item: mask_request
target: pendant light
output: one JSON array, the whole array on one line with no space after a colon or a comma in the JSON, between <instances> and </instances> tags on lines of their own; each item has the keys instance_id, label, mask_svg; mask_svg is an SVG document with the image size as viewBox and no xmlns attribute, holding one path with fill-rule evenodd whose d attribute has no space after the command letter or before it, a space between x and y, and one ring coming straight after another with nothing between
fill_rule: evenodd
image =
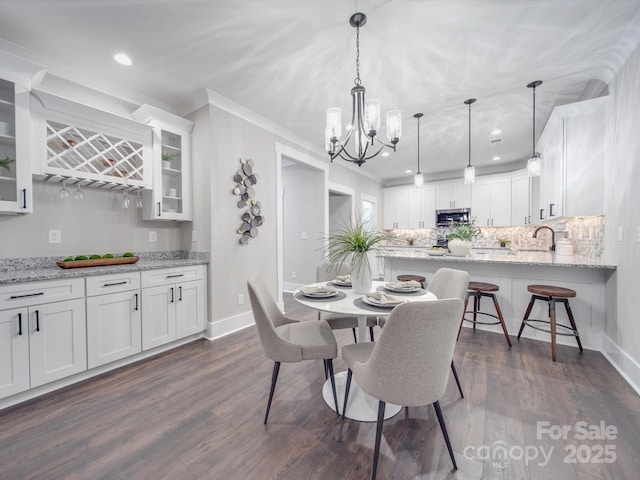
<instances>
[{"instance_id":1,"label":"pendant light","mask_svg":"<svg viewBox=\"0 0 640 480\"><path fill-rule=\"evenodd\" d=\"M424 184L424 179L423 175L420 170L420 119L423 115L423 113L417 113L412 116L417 119L417 155L418 165L416 173L414 177L414 183L417 188L422 188Z\"/></svg>"},{"instance_id":2,"label":"pendant light","mask_svg":"<svg viewBox=\"0 0 640 480\"><path fill-rule=\"evenodd\" d=\"M475 169L471 163L471 105L477 101L474 97L469 99L465 100L464 104L468 106L468 164L464 171L464 183L469 184L474 183L475 179Z\"/></svg>"},{"instance_id":3,"label":"pendant light","mask_svg":"<svg viewBox=\"0 0 640 480\"><path fill-rule=\"evenodd\" d=\"M352 109L351 128L347 128L348 132L342 139L342 112L340 108L332 107L327 110L325 134L325 146L332 162L338 156L344 160L360 166L368 160L378 155L385 147L396 151L396 146L402 136L401 113L398 109L389 111L386 116L386 126L389 143L382 142L379 137L377 132L380 127L380 101L373 99L365 101L365 88L362 84L360 77L360 47L359 36L360 28L366 24L368 18L362 13L356 13L351 16L349 21L350 25L356 29L356 77L351 91L352 101ZM353 143L349 146L349 141L353 136ZM378 142L379 147L375 145L373 141ZM350 153L347 147L353 147Z\"/></svg>"},{"instance_id":4,"label":"pendant light","mask_svg":"<svg viewBox=\"0 0 640 480\"><path fill-rule=\"evenodd\" d=\"M533 94L533 113L532 146L532 155L529 159L527 163L527 169L530 177L541 176L541 161L539 156L535 150L535 143L536 139L535 134L535 95L536 87L540 86L543 82L539 80L538 81L534 81L528 84L526 88L532 88Z\"/></svg>"}]
</instances>

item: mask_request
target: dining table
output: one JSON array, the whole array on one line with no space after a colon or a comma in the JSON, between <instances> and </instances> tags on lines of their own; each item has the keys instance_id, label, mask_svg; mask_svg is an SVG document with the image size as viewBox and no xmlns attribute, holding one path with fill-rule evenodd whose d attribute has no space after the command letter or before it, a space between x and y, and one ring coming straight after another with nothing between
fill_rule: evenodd
<instances>
[{"instance_id":1,"label":"dining table","mask_svg":"<svg viewBox=\"0 0 640 480\"><path fill-rule=\"evenodd\" d=\"M358 343L368 342L366 320L368 316L388 317L396 306L401 303L409 302L438 300L435 295L420 287L410 290L393 288L396 282L373 281L370 294L355 293L350 285L335 281L329 281L306 285L296 290L293 295L294 299L301 304L318 311L335 314L355 316L358 320ZM355 420L372 422L377 420L378 408L378 400L372 397L358 387L357 383L352 379L349 395L349 400L345 413L345 417ZM338 405L343 408L347 371L335 373L336 392L338 397ZM325 402L331 409L335 410L332 389L328 379L323 386L322 392ZM335 293L320 295L305 295L302 291L313 291L318 287L334 287ZM385 413L385 419L393 417L403 408L399 405L386 404ZM382 305L373 301L383 293L387 299L392 299L389 303Z\"/></svg>"}]
</instances>

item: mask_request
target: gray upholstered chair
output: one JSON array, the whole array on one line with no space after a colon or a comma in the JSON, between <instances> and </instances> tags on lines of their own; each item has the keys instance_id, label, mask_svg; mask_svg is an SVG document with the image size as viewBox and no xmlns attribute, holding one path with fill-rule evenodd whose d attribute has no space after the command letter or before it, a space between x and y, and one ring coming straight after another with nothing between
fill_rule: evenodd
<instances>
[{"instance_id":1,"label":"gray upholstered chair","mask_svg":"<svg viewBox=\"0 0 640 480\"><path fill-rule=\"evenodd\" d=\"M325 320L333 330L352 328L354 340L357 344L356 328L358 327L358 318L355 316L336 314L329 314L318 311L318 318ZM334 280L337 276L347 275L351 273L351 265L345 262L335 268L325 263L317 266L316 273L316 282L322 282ZM369 328L371 341L374 341L374 332L373 328L377 325L378 320L376 316L367 316L366 324Z\"/></svg>"},{"instance_id":2,"label":"gray upholstered chair","mask_svg":"<svg viewBox=\"0 0 640 480\"><path fill-rule=\"evenodd\" d=\"M297 320L286 317L280 310L264 284L259 278L254 276L249 279L247 284L254 317L260 341L265 354L270 359L274 361L271 386L264 422L266 425L279 371L281 362L290 363L320 359L324 360L325 370L329 375L331 382L336 410L338 414L338 406L333 368L333 359L337 357L337 343L334 335L327 322L305 321L301 322Z\"/></svg>"},{"instance_id":3,"label":"gray upholstered chair","mask_svg":"<svg viewBox=\"0 0 640 480\"><path fill-rule=\"evenodd\" d=\"M352 375L360 388L379 401L372 479L376 477L377 467L384 415L385 404L390 403L409 407L433 404L454 468L457 466L439 403L447 384L449 367L452 361L459 321L463 308L463 301L457 298L444 300L404 303L393 309L377 342L373 343L347 345L342 348L342 357L349 368L348 372L343 409L343 418L348 399Z\"/></svg>"},{"instance_id":4,"label":"gray upholstered chair","mask_svg":"<svg viewBox=\"0 0 640 480\"><path fill-rule=\"evenodd\" d=\"M448 268L440 268L435 273L428 285L427 291L433 293L439 300L442 299L456 298L465 301L469 282L469 276L468 272L460 270ZM452 358L451 364L451 368L455 381L461 397L464 398L464 396L455 365ZM385 319L381 317L379 320L380 327L384 327Z\"/></svg>"}]
</instances>

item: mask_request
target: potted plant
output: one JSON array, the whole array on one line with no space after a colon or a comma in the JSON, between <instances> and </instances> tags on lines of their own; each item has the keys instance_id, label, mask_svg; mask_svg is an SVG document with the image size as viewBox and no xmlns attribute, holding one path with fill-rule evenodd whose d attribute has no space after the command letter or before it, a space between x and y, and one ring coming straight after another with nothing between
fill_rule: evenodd
<instances>
[{"instance_id":1,"label":"potted plant","mask_svg":"<svg viewBox=\"0 0 640 480\"><path fill-rule=\"evenodd\" d=\"M370 230L363 220L357 220L352 224L346 224L327 236L327 248L326 261L330 268L337 270L346 262L351 264L351 277L353 292L363 294L370 292L372 284L372 269L369 256L385 252L384 242L394 238L394 234Z\"/></svg>"},{"instance_id":2,"label":"potted plant","mask_svg":"<svg viewBox=\"0 0 640 480\"><path fill-rule=\"evenodd\" d=\"M505 238L497 238L497 241L502 248L506 247L507 245L508 244L512 242L509 239Z\"/></svg>"},{"instance_id":3,"label":"potted plant","mask_svg":"<svg viewBox=\"0 0 640 480\"><path fill-rule=\"evenodd\" d=\"M480 228L475 225L475 217L471 222L467 224L452 222L449 227L449 233L447 234L448 246L451 253L455 256L465 256L469 253L473 246L472 241L481 234Z\"/></svg>"},{"instance_id":4,"label":"potted plant","mask_svg":"<svg viewBox=\"0 0 640 480\"><path fill-rule=\"evenodd\" d=\"M167 168L168 169L172 167L172 163L175 159L174 155L172 155L168 153L162 153L162 164L163 168Z\"/></svg>"},{"instance_id":5,"label":"potted plant","mask_svg":"<svg viewBox=\"0 0 640 480\"><path fill-rule=\"evenodd\" d=\"M2 168L8 171L9 173L10 169L10 165L16 161L8 156L3 157L5 158L0 158L0 168Z\"/></svg>"},{"instance_id":6,"label":"potted plant","mask_svg":"<svg viewBox=\"0 0 640 480\"><path fill-rule=\"evenodd\" d=\"M415 241L417 238L415 235L411 234L407 236L406 235L405 239L410 246L413 246Z\"/></svg>"}]
</instances>

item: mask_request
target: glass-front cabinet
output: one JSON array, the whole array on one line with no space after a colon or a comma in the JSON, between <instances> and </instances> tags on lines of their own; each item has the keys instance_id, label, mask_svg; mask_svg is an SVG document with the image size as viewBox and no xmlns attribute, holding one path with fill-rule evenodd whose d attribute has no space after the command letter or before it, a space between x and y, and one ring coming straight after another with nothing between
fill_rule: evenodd
<instances>
[{"instance_id":1,"label":"glass-front cabinet","mask_svg":"<svg viewBox=\"0 0 640 480\"><path fill-rule=\"evenodd\" d=\"M148 105L143 105L132 115L138 120L145 122L153 127L153 145L152 149L153 167L153 185L152 190L143 192L145 197L143 219L151 220L192 221L191 156L191 131L193 127L193 122Z\"/></svg>"}]
</instances>

